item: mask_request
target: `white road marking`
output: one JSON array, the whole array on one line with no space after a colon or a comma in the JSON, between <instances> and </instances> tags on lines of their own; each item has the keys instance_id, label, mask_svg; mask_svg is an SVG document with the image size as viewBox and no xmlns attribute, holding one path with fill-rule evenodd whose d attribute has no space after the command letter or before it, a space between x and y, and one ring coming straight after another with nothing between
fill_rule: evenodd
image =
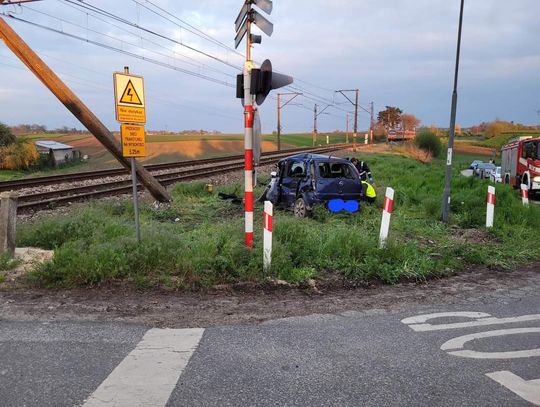
<instances>
[{"instance_id":1,"label":"white road marking","mask_svg":"<svg viewBox=\"0 0 540 407\"><path fill-rule=\"evenodd\" d=\"M135 348L113 371L88 399L82 407L138 407L149 406L156 407L165 406L180 376L202 337L204 329L151 329L146 333L141 341Z\"/></svg>"},{"instance_id":2,"label":"white road marking","mask_svg":"<svg viewBox=\"0 0 540 407\"><path fill-rule=\"evenodd\" d=\"M441 346L441 350L447 350L462 349L466 343L472 340L492 337L530 333L540 333L540 328L515 328L513 329L506 329L475 333L454 338L446 342ZM496 352L480 352L472 350L462 350L447 352L451 355L478 359L509 359L531 357L540 356L540 348L516 351Z\"/></svg>"},{"instance_id":3,"label":"white road marking","mask_svg":"<svg viewBox=\"0 0 540 407\"><path fill-rule=\"evenodd\" d=\"M401 322L409 324L410 328L417 332L421 332L463 328L504 324L511 323L516 323L534 321L540 320L540 314L535 314L503 318L490 317L490 314L471 312L450 312L446 313L426 314L404 319ZM475 321L464 322L445 324L440 324L436 325L419 323L433 318L444 317L454 317L479 318Z\"/></svg>"},{"instance_id":4,"label":"white road marking","mask_svg":"<svg viewBox=\"0 0 540 407\"><path fill-rule=\"evenodd\" d=\"M472 318L476 319L480 318L489 317L492 315L486 313L480 312L468 312L445 312L426 314L416 316L403 319L401 322L405 324L415 324L424 323L431 319L445 317L455 317Z\"/></svg>"},{"instance_id":5,"label":"white road marking","mask_svg":"<svg viewBox=\"0 0 540 407\"><path fill-rule=\"evenodd\" d=\"M538 379L527 381L509 371L500 371L486 374L485 375L507 388L525 400L538 406L540 406L540 379Z\"/></svg>"}]
</instances>

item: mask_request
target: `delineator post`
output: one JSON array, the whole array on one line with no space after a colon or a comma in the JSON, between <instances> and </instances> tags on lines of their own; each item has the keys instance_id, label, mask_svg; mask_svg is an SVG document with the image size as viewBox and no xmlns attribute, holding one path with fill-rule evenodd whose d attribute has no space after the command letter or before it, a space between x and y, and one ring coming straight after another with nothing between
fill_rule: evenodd
<instances>
[{"instance_id":1,"label":"delineator post","mask_svg":"<svg viewBox=\"0 0 540 407\"><path fill-rule=\"evenodd\" d=\"M528 185L526 184L521 184L521 192L522 202L524 206L528 206L529 204L529 194Z\"/></svg>"},{"instance_id":2,"label":"delineator post","mask_svg":"<svg viewBox=\"0 0 540 407\"><path fill-rule=\"evenodd\" d=\"M273 204L269 201L265 201L264 206L264 219L263 252L263 267L265 272L270 268L271 264L272 250L272 242L273 220Z\"/></svg>"},{"instance_id":3,"label":"delineator post","mask_svg":"<svg viewBox=\"0 0 540 407\"><path fill-rule=\"evenodd\" d=\"M492 228L493 226L494 216L494 212L496 200L495 195L495 187L491 186L488 186L487 201L486 223L486 227L488 228Z\"/></svg>"},{"instance_id":4,"label":"delineator post","mask_svg":"<svg viewBox=\"0 0 540 407\"><path fill-rule=\"evenodd\" d=\"M391 215L393 209L394 195L394 188L388 187L386 191L383 210L382 220L381 224L379 244L379 248L384 248L386 245L386 241L388 236L390 223Z\"/></svg>"}]
</instances>

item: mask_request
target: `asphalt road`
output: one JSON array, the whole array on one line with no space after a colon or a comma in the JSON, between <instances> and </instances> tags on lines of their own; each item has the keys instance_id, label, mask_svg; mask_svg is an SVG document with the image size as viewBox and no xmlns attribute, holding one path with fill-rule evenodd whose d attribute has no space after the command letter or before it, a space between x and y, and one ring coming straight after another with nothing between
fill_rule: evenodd
<instances>
[{"instance_id":1,"label":"asphalt road","mask_svg":"<svg viewBox=\"0 0 540 407\"><path fill-rule=\"evenodd\" d=\"M229 326L201 329L161 329L117 323L73 322L28 322L0 321L0 406L20 406L131 406L387 406L540 406L540 296L537 290L524 288L465 305L424 306L397 313L374 310L368 312L350 311L335 315L316 315L271 321L251 326ZM432 319L420 315L447 312Z\"/></svg>"}]
</instances>

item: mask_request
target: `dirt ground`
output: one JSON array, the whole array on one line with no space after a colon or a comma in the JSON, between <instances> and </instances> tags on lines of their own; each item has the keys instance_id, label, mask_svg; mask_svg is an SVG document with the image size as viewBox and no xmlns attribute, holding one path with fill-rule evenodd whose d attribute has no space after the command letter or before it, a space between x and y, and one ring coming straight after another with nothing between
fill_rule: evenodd
<instances>
[{"instance_id":1,"label":"dirt ground","mask_svg":"<svg viewBox=\"0 0 540 407\"><path fill-rule=\"evenodd\" d=\"M447 278L435 279L422 283L405 283L392 286L377 284L372 284L361 287L338 288L310 287L299 289L275 285L263 287L245 285L234 287L225 287L207 292L191 293L154 290L140 291L123 287L110 287L68 290L22 289L0 290L0 319L13 320L33 320L50 321L54 320L119 321L163 327L204 327L231 324L256 324L273 319L314 314L339 313L353 311L370 314L400 311L429 305L470 304L476 301L497 301L498 297L520 291L540 292L540 262L511 272L482 269L469 270Z\"/></svg>"}]
</instances>

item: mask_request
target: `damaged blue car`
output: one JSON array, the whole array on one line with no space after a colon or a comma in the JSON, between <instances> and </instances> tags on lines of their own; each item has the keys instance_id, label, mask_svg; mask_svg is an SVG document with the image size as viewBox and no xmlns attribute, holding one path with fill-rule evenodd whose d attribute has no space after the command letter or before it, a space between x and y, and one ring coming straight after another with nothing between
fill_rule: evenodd
<instances>
[{"instance_id":1,"label":"damaged blue car","mask_svg":"<svg viewBox=\"0 0 540 407\"><path fill-rule=\"evenodd\" d=\"M320 204L335 212L342 210L353 212L358 211L360 203L364 198L363 187L357 170L352 163L345 159L331 156L305 153L292 156L280 160L277 165L278 170L271 173L272 177L270 182L260 199L261 201L268 200L275 205L294 210L294 215L301 218L308 217L312 214L314 206Z\"/></svg>"}]
</instances>

